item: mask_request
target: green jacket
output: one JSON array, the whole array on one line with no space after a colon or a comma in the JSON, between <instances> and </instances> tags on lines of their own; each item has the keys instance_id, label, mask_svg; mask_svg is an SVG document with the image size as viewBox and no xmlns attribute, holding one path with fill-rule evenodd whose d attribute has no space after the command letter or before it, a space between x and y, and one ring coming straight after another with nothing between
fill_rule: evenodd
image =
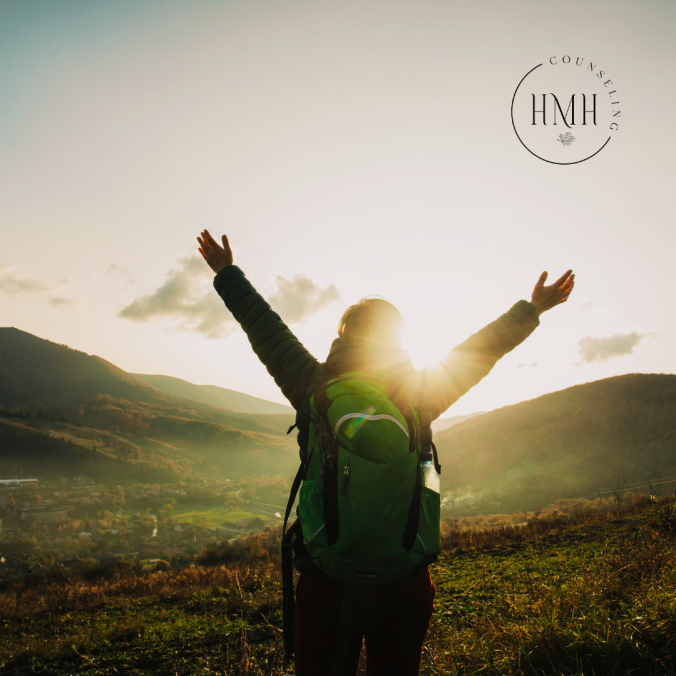
<instances>
[{"instance_id":1,"label":"green jacket","mask_svg":"<svg viewBox=\"0 0 676 676\"><path fill-rule=\"evenodd\" d=\"M232 265L220 271L214 279L214 286L227 307L245 331L254 351L297 412L298 440L301 452L307 448L310 424L310 400L313 393L333 374L326 362L320 363L303 345L251 284L239 267ZM428 446L432 438L431 423L489 373L498 360L526 339L539 324L538 314L532 304L521 299L506 313L454 348L438 368L414 371L406 386L415 398L420 418L422 443Z\"/></svg>"}]
</instances>

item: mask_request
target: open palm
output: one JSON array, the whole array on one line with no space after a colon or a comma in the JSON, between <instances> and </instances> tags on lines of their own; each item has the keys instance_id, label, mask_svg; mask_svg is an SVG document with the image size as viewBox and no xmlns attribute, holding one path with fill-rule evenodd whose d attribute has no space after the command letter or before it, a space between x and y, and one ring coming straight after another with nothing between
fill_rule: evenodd
<instances>
[{"instance_id":1,"label":"open palm","mask_svg":"<svg viewBox=\"0 0 676 676\"><path fill-rule=\"evenodd\" d=\"M211 268L216 274L226 267L233 264L233 254L226 235L222 235L222 246L211 236L206 228L197 239L200 245L199 250L205 260Z\"/></svg>"},{"instance_id":2,"label":"open palm","mask_svg":"<svg viewBox=\"0 0 676 676\"><path fill-rule=\"evenodd\" d=\"M547 286L544 285L548 275L546 271L542 273L533 291L532 296L531 303L540 314L554 307L559 304L566 302L574 286L574 274L569 270L552 284Z\"/></svg>"}]
</instances>

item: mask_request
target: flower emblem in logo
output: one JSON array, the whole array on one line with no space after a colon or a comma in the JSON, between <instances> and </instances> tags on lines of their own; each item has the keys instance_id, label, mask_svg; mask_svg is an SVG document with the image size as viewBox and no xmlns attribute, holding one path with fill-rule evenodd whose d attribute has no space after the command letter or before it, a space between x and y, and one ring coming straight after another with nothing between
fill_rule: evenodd
<instances>
[{"instance_id":1,"label":"flower emblem in logo","mask_svg":"<svg viewBox=\"0 0 676 676\"><path fill-rule=\"evenodd\" d=\"M564 134L560 134L558 139L557 140L562 143L563 146L569 146L575 141L575 137L571 135L571 133L570 132L566 132L564 136Z\"/></svg>"}]
</instances>

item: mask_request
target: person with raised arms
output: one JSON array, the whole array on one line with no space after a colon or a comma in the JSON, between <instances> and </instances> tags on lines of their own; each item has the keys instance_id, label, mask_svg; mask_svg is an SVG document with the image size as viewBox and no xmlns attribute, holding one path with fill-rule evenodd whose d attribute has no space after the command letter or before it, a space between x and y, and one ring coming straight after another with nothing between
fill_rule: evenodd
<instances>
[{"instance_id":1,"label":"person with raised arms","mask_svg":"<svg viewBox=\"0 0 676 676\"><path fill-rule=\"evenodd\" d=\"M451 350L438 368L415 370L400 341L404 320L395 306L380 298L366 298L344 311L326 360L321 363L309 352L233 263L233 254L225 234L219 244L205 229L198 238L200 252L215 274L214 287L246 333L254 351L296 411L301 464L294 481L284 521L282 549L285 656L295 655L295 670L299 676L354 676L364 641L368 676L415 676L419 671L423 644L433 610L434 588L428 568L440 551L439 465L430 424L490 372L496 362L526 339L538 327L541 314L567 301L575 285L572 269L548 286L546 271L539 277L529 301L519 300L507 312ZM299 490L298 517L287 531L287 522ZM294 600L292 560L300 575Z\"/></svg>"}]
</instances>

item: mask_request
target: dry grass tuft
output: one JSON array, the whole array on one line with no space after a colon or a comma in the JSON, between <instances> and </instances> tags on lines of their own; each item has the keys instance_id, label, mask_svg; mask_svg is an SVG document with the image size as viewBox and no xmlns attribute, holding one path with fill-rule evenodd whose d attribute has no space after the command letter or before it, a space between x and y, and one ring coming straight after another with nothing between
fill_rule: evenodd
<instances>
[{"instance_id":1,"label":"dry grass tuft","mask_svg":"<svg viewBox=\"0 0 676 676\"><path fill-rule=\"evenodd\" d=\"M672 657L676 653L676 504L672 498L653 503L639 496L620 513L592 511L533 519L520 526L462 529L452 522L444 522L442 555L432 574L437 588L436 609L423 653L421 675L478 674L521 676L676 674ZM98 581L70 581L10 590L0 594L0 620L5 638L0 646L0 673L137 674L220 674L248 676L279 676L293 673L292 665L282 660L280 561L257 555L247 561L115 577Z\"/></svg>"}]
</instances>

